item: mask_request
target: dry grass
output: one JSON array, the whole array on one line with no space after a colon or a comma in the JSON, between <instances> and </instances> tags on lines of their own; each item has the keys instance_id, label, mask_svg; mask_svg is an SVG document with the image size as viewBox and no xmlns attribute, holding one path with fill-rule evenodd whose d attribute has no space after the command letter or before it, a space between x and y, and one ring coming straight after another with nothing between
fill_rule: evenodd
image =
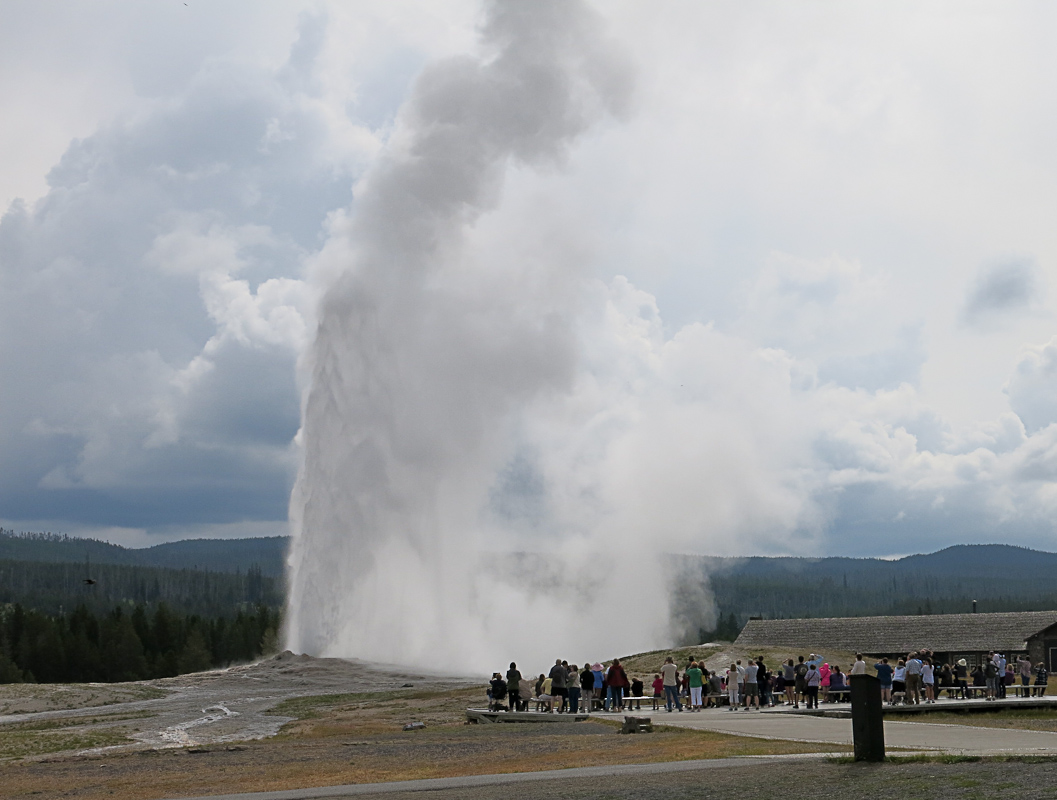
<instances>
[{"instance_id":1,"label":"dry grass","mask_svg":"<svg viewBox=\"0 0 1057 800\"><path fill-rule=\"evenodd\" d=\"M758 648L750 651L727 643L710 643L701 645L648 652L620 659L629 675L652 678L653 674L658 672L666 657L672 656L681 669L691 660L703 660L709 670L723 670L738 659L744 664L748 659L762 656L766 665L772 669L790 658L796 659L801 655L808 659L809 653L797 653L777 648ZM849 651L827 650L819 653L828 664L840 666L845 672L851 669L855 654ZM872 661L868 659L868 664L872 666Z\"/></svg>"},{"instance_id":2,"label":"dry grass","mask_svg":"<svg viewBox=\"0 0 1057 800\"><path fill-rule=\"evenodd\" d=\"M160 698L166 696L169 692L152 686L135 683L120 684L0 684L0 715L6 715L92 707Z\"/></svg>"}]
</instances>

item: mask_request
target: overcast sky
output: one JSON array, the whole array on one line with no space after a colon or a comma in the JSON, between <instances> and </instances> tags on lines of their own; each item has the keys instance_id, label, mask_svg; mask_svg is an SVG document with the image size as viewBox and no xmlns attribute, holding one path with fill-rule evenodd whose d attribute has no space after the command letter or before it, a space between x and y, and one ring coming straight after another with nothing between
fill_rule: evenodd
<instances>
[{"instance_id":1,"label":"overcast sky","mask_svg":"<svg viewBox=\"0 0 1057 800\"><path fill-rule=\"evenodd\" d=\"M469 230L470 252L502 260L503 248L575 265L579 298L568 313L578 338L576 373L563 397L521 420L523 446L496 478L489 514L506 522L510 546L547 542L589 501L644 535L661 528L671 548L710 553L891 555L992 540L1057 550L1057 236L1057 53L1049 39L1057 9L1045 3L715 3L596 2L635 79L628 107L580 137L561 162L539 172L512 165L494 205ZM342 270L341 246L357 182L385 149L416 76L428 62L476 50L477 2L55 1L0 6L0 521L3 527L96 536L137 546L181 537L285 534L288 499L298 465L302 355L313 338L318 298Z\"/></svg>"}]
</instances>

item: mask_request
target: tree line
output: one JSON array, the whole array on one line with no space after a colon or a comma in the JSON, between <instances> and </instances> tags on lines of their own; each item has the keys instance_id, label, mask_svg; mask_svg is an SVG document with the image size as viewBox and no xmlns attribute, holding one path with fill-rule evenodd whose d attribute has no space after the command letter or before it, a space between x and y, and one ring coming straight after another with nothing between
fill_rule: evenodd
<instances>
[{"instance_id":1,"label":"tree line","mask_svg":"<svg viewBox=\"0 0 1057 800\"><path fill-rule=\"evenodd\" d=\"M150 611L140 603L130 611L118 606L99 616L82 603L69 613L47 614L15 604L0 607L0 683L35 682L45 683L130 681L167 677L250 661L279 649L280 611L262 604L250 610L240 610L232 617L205 618L195 614L176 613L163 602Z\"/></svg>"},{"instance_id":2,"label":"tree line","mask_svg":"<svg viewBox=\"0 0 1057 800\"><path fill-rule=\"evenodd\" d=\"M60 614L81 604L99 616L118 605L132 607L138 604L153 608L164 601L172 610L203 616L228 616L239 608L262 604L272 607L280 607L285 599L282 579L264 575L257 565L242 573L228 573L189 569L178 569L119 564L58 563L11 560L0 560L0 604L21 603L24 607L51 614Z\"/></svg>"}]
</instances>

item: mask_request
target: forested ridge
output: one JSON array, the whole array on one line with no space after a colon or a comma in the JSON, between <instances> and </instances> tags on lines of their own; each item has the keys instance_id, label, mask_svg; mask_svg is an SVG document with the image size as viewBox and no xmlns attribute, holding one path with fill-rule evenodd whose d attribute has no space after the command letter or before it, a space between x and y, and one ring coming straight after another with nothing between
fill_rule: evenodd
<instances>
[{"instance_id":1,"label":"forested ridge","mask_svg":"<svg viewBox=\"0 0 1057 800\"><path fill-rule=\"evenodd\" d=\"M975 599L978 612L1033 611L1057 609L1057 554L1004 545L958 545L935 553L890 560L841 558L732 558L680 557L681 566L709 584L713 593L717 621L715 627L698 631L702 640L732 638L750 617L776 618L825 617L971 613Z\"/></svg>"},{"instance_id":2,"label":"forested ridge","mask_svg":"<svg viewBox=\"0 0 1057 800\"><path fill-rule=\"evenodd\" d=\"M79 538L45 532L17 532L0 528L0 559L37 562L115 564L161 567L177 569L198 569L216 572L245 572L256 565L264 576L282 578L288 537L262 537L238 539L200 539L176 541L139 549L129 548L90 538Z\"/></svg>"},{"instance_id":3,"label":"forested ridge","mask_svg":"<svg viewBox=\"0 0 1057 800\"><path fill-rule=\"evenodd\" d=\"M182 542L137 551L102 542L44 534L16 534L0 531L0 683L27 681L47 682L120 681L165 677L252 660L277 649L284 593L282 573L269 575L252 559L259 554L271 559L273 573L285 547L285 539ZM201 568L144 565L151 560L177 564L201 562Z\"/></svg>"},{"instance_id":4,"label":"forested ridge","mask_svg":"<svg viewBox=\"0 0 1057 800\"><path fill-rule=\"evenodd\" d=\"M283 588L281 579L263 575L258 567L252 567L245 574L212 572L203 570L158 568L129 565L70 563L45 563L22 561L0 560L0 604L20 603L23 607L50 614L57 614L81 605L96 614L102 614L119 605L128 608L141 604L151 609L163 602L176 612L212 617L233 615L240 609L261 604L277 608L283 604Z\"/></svg>"},{"instance_id":5,"label":"forested ridge","mask_svg":"<svg viewBox=\"0 0 1057 800\"><path fill-rule=\"evenodd\" d=\"M28 682L113 682L165 677L253 660L263 654L278 649L279 611L262 605L247 611L239 610L231 617L203 618L193 614L175 614L162 602L150 614L142 604L128 611L119 606L100 616L81 605L66 613L51 615L23 608L22 604L5 605L0 612L0 683Z\"/></svg>"}]
</instances>

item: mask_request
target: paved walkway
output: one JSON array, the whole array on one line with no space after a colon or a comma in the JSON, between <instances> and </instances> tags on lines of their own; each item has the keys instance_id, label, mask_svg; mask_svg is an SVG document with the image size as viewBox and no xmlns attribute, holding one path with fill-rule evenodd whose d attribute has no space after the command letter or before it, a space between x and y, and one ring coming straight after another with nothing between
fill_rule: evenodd
<instances>
[{"instance_id":1,"label":"paved walkway","mask_svg":"<svg viewBox=\"0 0 1057 800\"><path fill-rule=\"evenodd\" d=\"M818 743L852 745L852 720L794 714L781 711L731 711L724 709L710 709L699 712L653 712L644 710L629 712L636 716L651 717L655 723L752 737ZM886 746L967 755L1057 755L1057 733L916 722L905 722L886 719L884 724ZM591 715L596 718L622 720L624 715L600 713Z\"/></svg>"}]
</instances>

